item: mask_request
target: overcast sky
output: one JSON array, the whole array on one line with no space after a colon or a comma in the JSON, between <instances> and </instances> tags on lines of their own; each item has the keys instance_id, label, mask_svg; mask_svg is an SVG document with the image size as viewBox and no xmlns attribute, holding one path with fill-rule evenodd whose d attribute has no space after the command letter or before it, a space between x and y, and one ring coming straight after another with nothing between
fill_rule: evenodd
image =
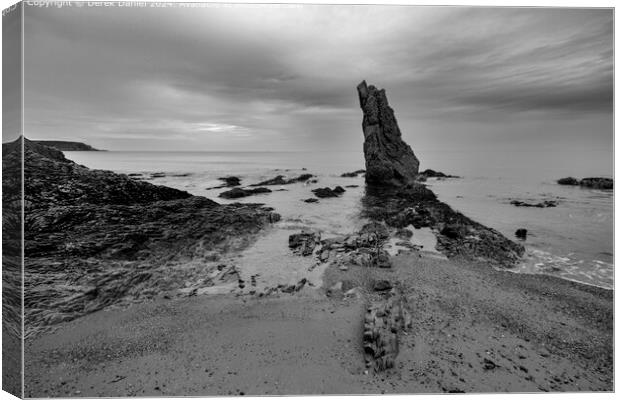
<instances>
[{"instance_id":1,"label":"overcast sky","mask_svg":"<svg viewBox=\"0 0 620 400\"><path fill-rule=\"evenodd\" d=\"M515 150L573 148L611 149L613 137L613 12L609 9L536 9L375 6L296 6L280 8L238 5L234 8L139 8L111 7L27 8L25 14L25 133L29 138L77 140L109 150L358 150L362 145L361 115L355 87L362 79L385 89L406 141L415 149L490 147Z\"/></svg>"}]
</instances>

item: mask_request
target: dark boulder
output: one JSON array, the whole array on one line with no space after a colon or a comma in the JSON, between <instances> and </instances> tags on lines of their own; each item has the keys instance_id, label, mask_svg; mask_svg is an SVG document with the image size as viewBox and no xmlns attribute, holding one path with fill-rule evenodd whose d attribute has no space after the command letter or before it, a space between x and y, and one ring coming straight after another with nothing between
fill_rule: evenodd
<instances>
[{"instance_id":1,"label":"dark boulder","mask_svg":"<svg viewBox=\"0 0 620 400\"><path fill-rule=\"evenodd\" d=\"M231 187L235 186L239 186L241 182L241 179L237 177L233 176L229 176L227 177L223 177L217 178L220 180L224 182L225 182L226 186Z\"/></svg>"},{"instance_id":2,"label":"dark boulder","mask_svg":"<svg viewBox=\"0 0 620 400\"><path fill-rule=\"evenodd\" d=\"M579 180L573 177L565 177L567 178L562 178L557 181L558 184L563 185L572 185L574 186L579 185Z\"/></svg>"},{"instance_id":3,"label":"dark boulder","mask_svg":"<svg viewBox=\"0 0 620 400\"><path fill-rule=\"evenodd\" d=\"M312 190L316 197L322 198L339 197L342 193L346 192L344 191L346 190L339 186L337 186L333 189L328 188L330 187L320 188Z\"/></svg>"},{"instance_id":4,"label":"dark boulder","mask_svg":"<svg viewBox=\"0 0 620 400\"><path fill-rule=\"evenodd\" d=\"M378 186L402 186L415 181L419 166L419 162L412 150L401 138L401 133L392 109L389 105L384 89L379 90L373 85L368 86L364 80L357 88L360 104L363 114L364 152L366 164L366 173L365 178L367 184Z\"/></svg>"},{"instance_id":5,"label":"dark boulder","mask_svg":"<svg viewBox=\"0 0 620 400\"><path fill-rule=\"evenodd\" d=\"M387 280L378 280L373 283L373 290L376 291L384 291L391 290L392 288L392 284Z\"/></svg>"},{"instance_id":6,"label":"dark boulder","mask_svg":"<svg viewBox=\"0 0 620 400\"><path fill-rule=\"evenodd\" d=\"M462 235L462 231L461 227L455 224L451 225L446 225L440 232L442 235L447 237L451 239L457 239L461 237Z\"/></svg>"},{"instance_id":7,"label":"dark boulder","mask_svg":"<svg viewBox=\"0 0 620 400\"><path fill-rule=\"evenodd\" d=\"M306 203L318 203L319 201L318 199L314 198L308 198L301 201L304 201Z\"/></svg>"},{"instance_id":8,"label":"dark boulder","mask_svg":"<svg viewBox=\"0 0 620 400\"><path fill-rule=\"evenodd\" d=\"M516 230L515 235L518 238L524 240L527 238L527 229L521 228Z\"/></svg>"},{"instance_id":9,"label":"dark boulder","mask_svg":"<svg viewBox=\"0 0 620 400\"><path fill-rule=\"evenodd\" d=\"M575 186L579 185L582 187L597 189L601 189L608 190L613 189L613 179L609 178L599 177L591 177L585 178L580 181L575 178L571 177L558 179L557 183L561 185L570 185Z\"/></svg>"},{"instance_id":10,"label":"dark boulder","mask_svg":"<svg viewBox=\"0 0 620 400\"><path fill-rule=\"evenodd\" d=\"M255 189L247 189L235 188L225 192L220 193L218 197L229 199L241 198L257 194L269 193L273 192L267 188L260 187Z\"/></svg>"}]
</instances>

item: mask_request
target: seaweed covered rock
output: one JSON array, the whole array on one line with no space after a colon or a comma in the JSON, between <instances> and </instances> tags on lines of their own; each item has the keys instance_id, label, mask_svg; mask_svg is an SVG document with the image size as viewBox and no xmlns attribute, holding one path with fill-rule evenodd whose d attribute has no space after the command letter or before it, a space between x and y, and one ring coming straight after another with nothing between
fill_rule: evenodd
<instances>
[{"instance_id":1,"label":"seaweed covered rock","mask_svg":"<svg viewBox=\"0 0 620 400\"><path fill-rule=\"evenodd\" d=\"M392 109L389 105L384 89L379 90L373 85L368 86L364 80L357 88L360 104L363 114L364 152L366 164L366 183L370 185L383 186L402 186L414 181L418 173L419 162L410 146L402 140L400 130Z\"/></svg>"}]
</instances>

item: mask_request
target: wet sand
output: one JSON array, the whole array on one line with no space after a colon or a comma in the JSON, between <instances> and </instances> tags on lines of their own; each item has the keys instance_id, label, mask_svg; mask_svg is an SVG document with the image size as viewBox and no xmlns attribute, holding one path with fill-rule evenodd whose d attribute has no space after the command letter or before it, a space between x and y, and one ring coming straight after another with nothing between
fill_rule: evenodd
<instances>
[{"instance_id":1,"label":"wet sand","mask_svg":"<svg viewBox=\"0 0 620 400\"><path fill-rule=\"evenodd\" d=\"M485 264L457 260L441 260L416 252L394 256L392 270L351 266L346 272L330 266L325 272L323 288L305 287L301 292L266 297L219 295L157 300L123 309L103 310L64 324L56 330L26 341L26 397L70 396L135 396L324 394L476 392L613 391L613 291L583 285L547 276L519 274L495 270ZM400 350L394 369L378 374L365 368L362 346L362 324L366 302L375 295L369 289L374 278L401 282L410 307L414 325L400 340ZM362 288L360 297L325 296L325 289L344 279Z\"/></svg>"}]
</instances>

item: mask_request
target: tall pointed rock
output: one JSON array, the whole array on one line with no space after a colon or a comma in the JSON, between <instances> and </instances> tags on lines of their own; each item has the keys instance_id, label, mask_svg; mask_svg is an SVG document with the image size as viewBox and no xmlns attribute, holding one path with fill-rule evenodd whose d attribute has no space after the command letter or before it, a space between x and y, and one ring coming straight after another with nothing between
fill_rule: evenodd
<instances>
[{"instance_id":1,"label":"tall pointed rock","mask_svg":"<svg viewBox=\"0 0 620 400\"><path fill-rule=\"evenodd\" d=\"M363 112L364 153L366 164L366 184L378 186L402 186L413 181L418 173L419 162L409 145L402 140L401 133L392 109L389 105L384 89L379 90L373 85L368 86L364 80L357 87L361 108Z\"/></svg>"}]
</instances>

